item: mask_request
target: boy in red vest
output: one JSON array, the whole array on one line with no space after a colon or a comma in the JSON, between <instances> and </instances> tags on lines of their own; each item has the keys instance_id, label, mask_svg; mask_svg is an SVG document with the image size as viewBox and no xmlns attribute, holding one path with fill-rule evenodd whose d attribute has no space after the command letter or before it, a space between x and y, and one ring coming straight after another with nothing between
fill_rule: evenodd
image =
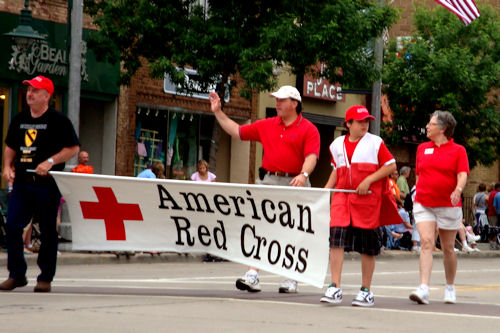
<instances>
[{"instance_id":1,"label":"boy in red vest","mask_svg":"<svg viewBox=\"0 0 500 333\"><path fill-rule=\"evenodd\" d=\"M382 244L380 227L382 222L386 224L401 223L393 197L388 190L387 177L396 170L395 160L380 137L369 133L369 120L375 120L364 106L356 105L349 108L346 113L344 126L349 130L349 134L336 138L330 146L333 170L324 188L331 188L355 190L355 193L334 192L331 203L330 240L330 255L331 283L320 301L335 304L342 302L341 275L344 255L344 251L355 251L361 253L362 277L361 289L352 302L352 306L374 306L374 296L370 290L371 282L375 266L375 256L379 254ZM384 210L384 221L380 220L380 212Z\"/></svg>"}]
</instances>

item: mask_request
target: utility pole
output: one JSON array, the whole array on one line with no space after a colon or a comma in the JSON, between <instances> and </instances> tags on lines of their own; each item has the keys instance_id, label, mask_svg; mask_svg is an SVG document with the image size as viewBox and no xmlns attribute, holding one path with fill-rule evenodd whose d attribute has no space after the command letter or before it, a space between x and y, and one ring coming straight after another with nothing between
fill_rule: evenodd
<instances>
[{"instance_id":1,"label":"utility pole","mask_svg":"<svg viewBox=\"0 0 500 333\"><path fill-rule=\"evenodd\" d=\"M81 77L81 65L82 61L81 58L82 48L83 0L69 0L68 5L68 10L71 11L71 43L70 52L69 71L68 94L68 116L72 123L78 136L79 135L80 109L80 99Z\"/></svg>"},{"instance_id":2,"label":"utility pole","mask_svg":"<svg viewBox=\"0 0 500 333\"><path fill-rule=\"evenodd\" d=\"M371 106L372 114L376 119L371 123L370 130L371 134L380 135L381 117L381 79L377 79L373 84L372 89L372 104ZM383 45L382 36L379 36L375 41L374 53L375 57L375 64L378 69L382 71L383 59ZM378 0L378 6L384 6L384 0Z\"/></svg>"}]
</instances>

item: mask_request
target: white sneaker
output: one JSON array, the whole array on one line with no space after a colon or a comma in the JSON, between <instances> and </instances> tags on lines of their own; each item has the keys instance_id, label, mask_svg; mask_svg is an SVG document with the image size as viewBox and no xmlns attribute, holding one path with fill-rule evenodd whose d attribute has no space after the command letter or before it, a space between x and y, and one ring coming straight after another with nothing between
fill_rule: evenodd
<instances>
[{"instance_id":1,"label":"white sneaker","mask_svg":"<svg viewBox=\"0 0 500 333\"><path fill-rule=\"evenodd\" d=\"M296 293L297 291L297 281L296 281L288 279L283 281L279 288L279 293Z\"/></svg>"},{"instance_id":2,"label":"white sneaker","mask_svg":"<svg viewBox=\"0 0 500 333\"><path fill-rule=\"evenodd\" d=\"M474 243L480 240L480 235L473 235L467 232L466 233L466 237L468 242L470 243Z\"/></svg>"},{"instance_id":3,"label":"white sneaker","mask_svg":"<svg viewBox=\"0 0 500 333\"><path fill-rule=\"evenodd\" d=\"M444 302L447 304L455 304L456 302L456 291L453 285L450 289L450 287L446 286L445 289Z\"/></svg>"},{"instance_id":4,"label":"white sneaker","mask_svg":"<svg viewBox=\"0 0 500 333\"><path fill-rule=\"evenodd\" d=\"M411 251L419 253L421 249L420 248L419 246L413 246L411 249Z\"/></svg>"},{"instance_id":5,"label":"white sneaker","mask_svg":"<svg viewBox=\"0 0 500 333\"><path fill-rule=\"evenodd\" d=\"M358 306L369 307L374 305L374 296L372 292L370 291L366 291L360 290L357 295L352 302L353 307L354 306Z\"/></svg>"},{"instance_id":6,"label":"white sneaker","mask_svg":"<svg viewBox=\"0 0 500 333\"><path fill-rule=\"evenodd\" d=\"M416 290L411 293L409 297L410 299L411 300L416 302L419 304L429 304L429 291L419 286Z\"/></svg>"},{"instance_id":7,"label":"white sneaker","mask_svg":"<svg viewBox=\"0 0 500 333\"><path fill-rule=\"evenodd\" d=\"M476 252L480 252L480 249L476 247L471 249L473 250L472 251Z\"/></svg>"},{"instance_id":8,"label":"white sneaker","mask_svg":"<svg viewBox=\"0 0 500 333\"><path fill-rule=\"evenodd\" d=\"M251 292L260 292L261 288L259 283L258 274L247 272L244 277L237 280L236 283L236 287L240 290L245 290Z\"/></svg>"},{"instance_id":9,"label":"white sneaker","mask_svg":"<svg viewBox=\"0 0 500 333\"><path fill-rule=\"evenodd\" d=\"M475 251L467 244L463 244L462 249L462 251L467 252L469 253Z\"/></svg>"},{"instance_id":10,"label":"white sneaker","mask_svg":"<svg viewBox=\"0 0 500 333\"><path fill-rule=\"evenodd\" d=\"M320 300L320 302L327 303L336 304L340 304L342 301L342 291L340 288L336 288L334 284L330 284L324 295Z\"/></svg>"}]
</instances>

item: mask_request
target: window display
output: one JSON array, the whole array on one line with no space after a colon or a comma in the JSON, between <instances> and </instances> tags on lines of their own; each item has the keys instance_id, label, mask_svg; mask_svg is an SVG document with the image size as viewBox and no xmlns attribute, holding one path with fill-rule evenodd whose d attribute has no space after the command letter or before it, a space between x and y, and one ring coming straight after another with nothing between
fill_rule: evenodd
<instances>
[{"instance_id":1,"label":"window display","mask_svg":"<svg viewBox=\"0 0 500 333\"><path fill-rule=\"evenodd\" d=\"M199 159L209 159L211 138L214 122L214 116L166 110L157 110L138 108L136 123L136 151L134 165L134 176L139 173L150 165L159 162L165 165L166 177L172 179L187 180L196 169L196 164Z\"/></svg>"}]
</instances>

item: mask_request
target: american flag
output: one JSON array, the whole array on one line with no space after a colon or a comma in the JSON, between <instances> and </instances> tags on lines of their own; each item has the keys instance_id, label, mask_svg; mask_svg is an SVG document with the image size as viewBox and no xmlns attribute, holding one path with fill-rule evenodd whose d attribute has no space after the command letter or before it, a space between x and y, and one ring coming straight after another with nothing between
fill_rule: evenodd
<instances>
[{"instance_id":1,"label":"american flag","mask_svg":"<svg viewBox=\"0 0 500 333\"><path fill-rule=\"evenodd\" d=\"M458 16L461 21L466 25L470 24L472 21L480 16L480 13L475 4L474 0L434 0Z\"/></svg>"}]
</instances>

